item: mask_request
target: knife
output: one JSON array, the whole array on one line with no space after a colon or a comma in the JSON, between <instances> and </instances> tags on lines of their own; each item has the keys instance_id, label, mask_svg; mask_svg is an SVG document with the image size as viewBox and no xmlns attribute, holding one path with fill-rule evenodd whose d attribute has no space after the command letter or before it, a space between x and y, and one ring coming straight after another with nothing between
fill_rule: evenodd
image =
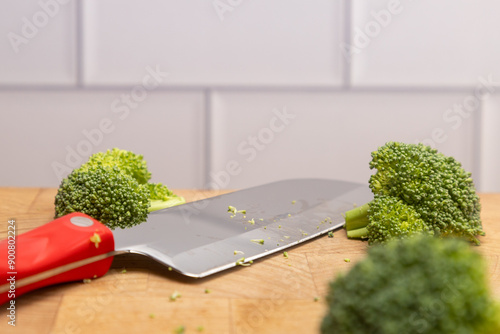
<instances>
[{"instance_id":1,"label":"knife","mask_svg":"<svg viewBox=\"0 0 500 334\"><path fill-rule=\"evenodd\" d=\"M336 180L318 179L292 179L262 185L157 211L150 213L146 222L130 228L112 230L89 216L77 212L59 218L18 236L0 241L0 253L2 257L0 264L0 305L31 290L55 284L101 277L109 270L114 256L129 253L147 256L186 276L200 278L240 265L247 265L254 260L317 237L344 226L343 213L351 209L354 205L368 202L374 197L366 185Z\"/></svg>"}]
</instances>

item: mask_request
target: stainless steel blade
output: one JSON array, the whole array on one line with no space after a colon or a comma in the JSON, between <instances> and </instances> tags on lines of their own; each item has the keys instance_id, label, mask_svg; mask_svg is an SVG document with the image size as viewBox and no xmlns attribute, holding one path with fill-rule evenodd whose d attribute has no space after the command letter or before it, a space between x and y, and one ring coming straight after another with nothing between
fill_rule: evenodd
<instances>
[{"instance_id":1,"label":"stainless steel blade","mask_svg":"<svg viewBox=\"0 0 500 334\"><path fill-rule=\"evenodd\" d=\"M295 179L276 182L239 191L154 212L149 215L147 222L128 229L118 229L113 231L115 238L115 249L120 252L143 254L187 276L196 277L203 277L235 266L237 261L243 257L247 262L284 249L343 226L344 220L342 213L352 208L356 203L360 205L370 201L373 197L367 185L333 180L317 179ZM232 206L239 210L246 210L245 214L228 212L228 206ZM263 245L255 240L263 239Z\"/></svg>"}]
</instances>

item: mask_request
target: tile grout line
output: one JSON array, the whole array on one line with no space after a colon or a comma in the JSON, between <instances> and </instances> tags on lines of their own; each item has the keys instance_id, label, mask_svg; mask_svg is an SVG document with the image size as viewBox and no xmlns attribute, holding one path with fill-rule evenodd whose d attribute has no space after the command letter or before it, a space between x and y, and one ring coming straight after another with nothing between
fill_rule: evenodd
<instances>
[{"instance_id":1,"label":"tile grout line","mask_svg":"<svg viewBox=\"0 0 500 334\"><path fill-rule=\"evenodd\" d=\"M75 5L76 16L75 21L75 53L76 75L76 88L79 89L83 88L83 27L83 7L82 0L76 0Z\"/></svg>"},{"instance_id":2,"label":"tile grout line","mask_svg":"<svg viewBox=\"0 0 500 334\"><path fill-rule=\"evenodd\" d=\"M204 135L203 133L204 141L204 145L203 149L204 151L203 180L202 188L208 190L210 182L210 174L212 167L213 149L212 144L213 136L212 125L213 120L212 113L212 90L208 88L204 90Z\"/></svg>"},{"instance_id":3,"label":"tile grout line","mask_svg":"<svg viewBox=\"0 0 500 334\"><path fill-rule=\"evenodd\" d=\"M345 44L346 46L349 45L351 38L352 5L351 0L343 0L343 10L344 18L342 23L343 25L343 32L341 42ZM345 90L350 90L352 86L351 82L352 68L352 59L351 55L343 54L342 61L342 85Z\"/></svg>"},{"instance_id":4,"label":"tile grout line","mask_svg":"<svg viewBox=\"0 0 500 334\"><path fill-rule=\"evenodd\" d=\"M189 86L185 85L170 85L168 86L160 86L154 89L161 92L190 91L195 91L208 92L212 94L213 90L219 90L225 92L240 92L244 93L259 92L289 92L336 93L425 93L433 94L454 93L469 93L474 87L473 85L467 86L431 86L427 87L423 86L359 86L346 88L345 86L303 85L292 86L272 85L253 86L237 85L232 86L216 85L193 85ZM79 67L81 86L69 85L10 85L0 84L0 91L53 91L58 92L73 91L112 91L117 90L130 89L130 85L123 84L103 85L84 85L83 80L83 64ZM494 88L500 88L500 85L495 85Z\"/></svg>"},{"instance_id":5,"label":"tile grout line","mask_svg":"<svg viewBox=\"0 0 500 334\"><path fill-rule=\"evenodd\" d=\"M484 154L483 149L483 139L482 132L484 112L484 104L483 99L480 98L478 104L476 112L474 116L474 127L472 131L473 149L473 154L472 158L473 164L472 168L473 170L473 174L477 176L477 179L474 175L473 177L476 189L478 189L480 192L482 188L484 175L481 167Z\"/></svg>"}]
</instances>

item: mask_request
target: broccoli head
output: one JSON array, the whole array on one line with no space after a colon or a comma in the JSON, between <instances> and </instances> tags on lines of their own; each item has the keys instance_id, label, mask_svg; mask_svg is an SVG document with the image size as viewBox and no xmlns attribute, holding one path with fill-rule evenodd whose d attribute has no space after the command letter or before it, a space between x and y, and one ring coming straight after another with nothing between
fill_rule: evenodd
<instances>
[{"instance_id":1,"label":"broccoli head","mask_svg":"<svg viewBox=\"0 0 500 334\"><path fill-rule=\"evenodd\" d=\"M147 164L142 155L138 155L130 151L116 148L103 152L99 152L92 155L87 162L80 167L82 169L89 168L87 167L98 165L105 167L118 167L123 172L133 177L141 184L146 184L151 178L151 174L148 169Z\"/></svg>"},{"instance_id":2,"label":"broccoli head","mask_svg":"<svg viewBox=\"0 0 500 334\"><path fill-rule=\"evenodd\" d=\"M480 213L481 208L479 199L470 173L465 171L460 163L452 157L448 157L428 146L421 144L408 144L396 142L389 142L373 153L369 168L378 170L370 177L369 185L375 196L389 196L412 207L429 228L433 230L434 234L441 237L452 236L465 237L479 245L476 235L483 235ZM378 212L374 209L366 212L367 216ZM356 223L358 228L363 228L362 224ZM367 218L365 222L365 226L371 221Z\"/></svg>"},{"instance_id":3,"label":"broccoli head","mask_svg":"<svg viewBox=\"0 0 500 334\"><path fill-rule=\"evenodd\" d=\"M349 238L367 238L370 244L377 243L383 243L395 237L402 238L408 237L418 233L433 234L433 230L428 227L413 207L394 197L388 196L376 196L373 201L360 207L356 210L352 210L346 213L346 220L350 224L346 226L347 230L347 234ZM357 222L362 227L353 226ZM369 219L366 225L364 219ZM356 215L362 220L360 221L354 215Z\"/></svg>"},{"instance_id":4,"label":"broccoli head","mask_svg":"<svg viewBox=\"0 0 500 334\"><path fill-rule=\"evenodd\" d=\"M87 162L70 173L68 177L62 180L55 199L55 218L74 212L83 212L100 221L113 229L117 227L126 228L146 221L149 212L158 210L184 203L184 198L176 195L161 183L150 183L151 174L147 169L146 163L142 156L124 150L116 149L92 155Z\"/></svg>"},{"instance_id":5,"label":"broccoli head","mask_svg":"<svg viewBox=\"0 0 500 334\"><path fill-rule=\"evenodd\" d=\"M327 297L328 309L321 326L321 333L349 334L366 333L379 334L446 333L483 334L500 332L500 315L498 304L492 299L488 285L486 265L482 257L471 249L467 243L455 238L441 239L422 235L404 239L395 239L384 245L377 245L369 249L367 257L359 262L346 274L340 275L330 283L330 289Z\"/></svg>"},{"instance_id":6,"label":"broccoli head","mask_svg":"<svg viewBox=\"0 0 500 334\"><path fill-rule=\"evenodd\" d=\"M124 173L117 167L92 166L84 169L74 169L61 183L55 198L55 218L74 212L83 212L112 228L133 226L145 221L148 215L149 199L149 193L147 188L139 184L135 179Z\"/></svg>"}]
</instances>

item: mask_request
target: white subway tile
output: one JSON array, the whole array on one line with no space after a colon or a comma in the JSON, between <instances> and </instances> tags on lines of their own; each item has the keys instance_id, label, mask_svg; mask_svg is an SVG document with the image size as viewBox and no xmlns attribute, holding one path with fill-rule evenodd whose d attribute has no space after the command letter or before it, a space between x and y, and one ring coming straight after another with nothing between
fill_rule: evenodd
<instances>
[{"instance_id":1,"label":"white subway tile","mask_svg":"<svg viewBox=\"0 0 500 334\"><path fill-rule=\"evenodd\" d=\"M287 178L328 178L367 183L371 173L368 164L371 159L371 152L388 141L423 142L433 145L445 154L450 155L461 161L466 169L472 171L475 167L475 127L477 123L477 112L466 118L452 109L454 105L462 105L466 95L451 93L444 94L404 93L298 93L294 92L272 93L267 92L243 93L217 91L214 96L212 106L214 123L212 131L214 135L212 143L213 157L211 179L214 187L241 188ZM282 119L286 112L290 118Z\"/></svg>"},{"instance_id":2,"label":"white subway tile","mask_svg":"<svg viewBox=\"0 0 500 334\"><path fill-rule=\"evenodd\" d=\"M134 80L146 66L158 65L170 74L163 85L243 85L247 86L262 85L325 85L332 86L339 85L341 80L341 57L339 47L342 23L341 1L320 0L312 2L295 0L259 1L212 0L199 2L166 0L85 0L84 5L84 78L87 85L104 85L127 84Z\"/></svg>"},{"instance_id":3,"label":"white subway tile","mask_svg":"<svg viewBox=\"0 0 500 334\"><path fill-rule=\"evenodd\" d=\"M500 192L500 130L500 94L496 94L489 97L485 97L484 108L481 119L481 158L480 162L481 170L481 190L485 192Z\"/></svg>"},{"instance_id":4,"label":"white subway tile","mask_svg":"<svg viewBox=\"0 0 500 334\"><path fill-rule=\"evenodd\" d=\"M75 1L59 0L30 0L24 1L6 0L1 3L4 9L0 11L0 33L2 37L0 41L0 85L57 85L74 84L76 79L75 50Z\"/></svg>"},{"instance_id":5,"label":"white subway tile","mask_svg":"<svg viewBox=\"0 0 500 334\"><path fill-rule=\"evenodd\" d=\"M58 187L60 175L84 162L90 154L115 147L130 150L139 154L143 154L153 175L153 181L164 183L173 188L200 188L202 184L204 161L204 129L203 94L195 92L174 92L150 91L144 98L127 100L125 95L131 95L131 90L117 91L54 92L50 91L34 92L0 92L0 104L2 108L0 127L0 148L3 158L0 186L19 186Z\"/></svg>"},{"instance_id":6,"label":"white subway tile","mask_svg":"<svg viewBox=\"0 0 500 334\"><path fill-rule=\"evenodd\" d=\"M452 86L470 86L478 84L478 77L485 77L492 74L498 79L500 75L500 45L497 41L500 24L498 17L500 2L493 0L476 1L462 0L444 0L440 1L426 0L352 0L351 42L346 47L352 54L352 82L354 86L423 86L427 87Z\"/></svg>"}]
</instances>

